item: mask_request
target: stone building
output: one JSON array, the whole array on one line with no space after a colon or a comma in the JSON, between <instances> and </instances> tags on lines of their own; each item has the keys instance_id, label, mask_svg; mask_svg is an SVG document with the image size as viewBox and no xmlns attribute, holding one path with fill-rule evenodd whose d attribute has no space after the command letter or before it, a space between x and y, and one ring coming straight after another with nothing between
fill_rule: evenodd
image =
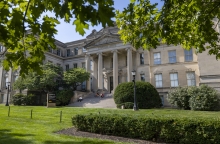
<instances>
[{"instance_id":1,"label":"stone building","mask_svg":"<svg viewBox=\"0 0 220 144\"><path fill-rule=\"evenodd\" d=\"M118 84L125 82L129 82L133 80L131 73L132 70L136 70L136 81L144 81L149 82L157 88L165 107L169 105L166 99L167 94L171 88L179 86L198 86L201 84L207 84L216 88L219 89L220 77L220 73L218 70L220 63L212 56L208 56L207 52L196 55L194 49L184 50L181 46L163 45L163 44L156 49L146 50L133 48L130 44L123 44L118 34L117 35L118 29L115 27L108 27L99 31L93 30L91 34L84 39L66 43L63 43L57 40L55 42L57 49L55 50L51 49L50 51L45 53L46 57L45 62L50 62L61 67L65 70L78 67L83 67L92 74L91 75L90 79L82 84L78 89L79 90L98 91L96 90L101 89L107 93L113 93ZM1 93L0 102L6 102L7 92L5 88L8 81L12 83L18 78L18 72L4 71L1 66L0 71L0 82ZM4 48L1 45L0 52L4 52Z\"/></svg>"}]
</instances>

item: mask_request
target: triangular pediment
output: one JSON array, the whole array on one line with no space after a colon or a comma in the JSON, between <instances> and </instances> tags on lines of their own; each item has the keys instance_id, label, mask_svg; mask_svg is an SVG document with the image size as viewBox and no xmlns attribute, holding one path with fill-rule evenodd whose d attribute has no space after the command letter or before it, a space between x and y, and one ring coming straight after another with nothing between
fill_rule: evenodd
<instances>
[{"instance_id":1,"label":"triangular pediment","mask_svg":"<svg viewBox=\"0 0 220 144\"><path fill-rule=\"evenodd\" d=\"M116 42L121 42L119 35L113 34L107 34L109 35L105 35L98 37L100 38L95 39L89 43L84 47L88 47L86 48L91 47L102 45L107 44L108 44Z\"/></svg>"}]
</instances>

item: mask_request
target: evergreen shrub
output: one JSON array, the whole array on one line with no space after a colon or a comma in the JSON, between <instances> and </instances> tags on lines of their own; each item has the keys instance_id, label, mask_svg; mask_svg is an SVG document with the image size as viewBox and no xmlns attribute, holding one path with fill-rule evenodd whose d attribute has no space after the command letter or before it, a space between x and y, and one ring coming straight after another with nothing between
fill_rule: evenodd
<instances>
[{"instance_id":1,"label":"evergreen shrub","mask_svg":"<svg viewBox=\"0 0 220 144\"><path fill-rule=\"evenodd\" d=\"M74 94L72 90L70 89L62 89L64 90L60 90L56 92L56 105L59 106L63 106L68 105L70 101Z\"/></svg>"},{"instance_id":2,"label":"evergreen shrub","mask_svg":"<svg viewBox=\"0 0 220 144\"><path fill-rule=\"evenodd\" d=\"M143 116L131 116L119 115L97 114L91 114L89 115L76 115L72 117L72 122L73 126L77 128L78 130L95 133L126 137L130 138L134 138L155 141L169 143L180 143L184 144L188 143L195 144L193 143L202 144L212 144L210 143L216 144L220 143L220 137L219 133L220 129L220 123L218 119L202 118L189 118L173 117Z\"/></svg>"},{"instance_id":3,"label":"evergreen shrub","mask_svg":"<svg viewBox=\"0 0 220 144\"><path fill-rule=\"evenodd\" d=\"M158 108L162 106L162 102L158 92L157 91L154 86L147 82L143 82L139 81L137 82L136 83L136 98L138 106L138 108L146 109L147 108ZM114 93L114 100L116 104L117 105L121 105L128 102L134 103L134 89L133 82L124 82L126 83L122 83L117 86Z\"/></svg>"},{"instance_id":4,"label":"evergreen shrub","mask_svg":"<svg viewBox=\"0 0 220 144\"><path fill-rule=\"evenodd\" d=\"M12 103L15 105L24 105L25 103L25 95L21 94L22 93L18 93L14 95L13 95L12 99Z\"/></svg>"}]
</instances>

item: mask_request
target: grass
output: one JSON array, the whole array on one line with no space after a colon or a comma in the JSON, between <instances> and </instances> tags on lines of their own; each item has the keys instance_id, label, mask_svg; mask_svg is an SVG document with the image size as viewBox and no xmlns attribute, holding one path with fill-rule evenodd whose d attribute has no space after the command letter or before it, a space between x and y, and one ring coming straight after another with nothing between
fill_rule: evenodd
<instances>
[{"instance_id":1,"label":"grass","mask_svg":"<svg viewBox=\"0 0 220 144\"><path fill-rule=\"evenodd\" d=\"M131 110L109 109L100 109L78 108L66 107L54 108L50 108L33 106L10 106L10 117L8 117L8 107L4 106L5 105L0 105L0 144L21 144L25 143L32 144L57 144L55 143L64 144L104 144L102 143L111 144L116 142L89 138L75 137L56 134L54 132L58 131L62 129L68 128L72 126L71 121L71 117L76 114L102 113L109 114L117 114L140 115L148 115L165 116L190 117L197 118L201 117L210 118L220 118L220 112L210 112L190 111L167 109L160 109L142 110L134 112ZM62 121L60 124L60 111L62 111ZM31 120L31 110L33 110L33 117Z\"/></svg>"}]
</instances>

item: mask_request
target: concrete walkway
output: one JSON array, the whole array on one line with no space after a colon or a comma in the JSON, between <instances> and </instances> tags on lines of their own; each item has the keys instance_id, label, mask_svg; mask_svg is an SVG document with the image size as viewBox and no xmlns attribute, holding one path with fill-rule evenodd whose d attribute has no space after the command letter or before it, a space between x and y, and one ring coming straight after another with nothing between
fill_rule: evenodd
<instances>
[{"instance_id":1,"label":"concrete walkway","mask_svg":"<svg viewBox=\"0 0 220 144\"><path fill-rule=\"evenodd\" d=\"M90 96L85 98L82 102L75 102L71 104L67 105L70 107L79 107L94 108L116 108L116 104L115 103L112 95L110 94L105 94L104 98L99 98L101 97L94 96L94 94Z\"/></svg>"}]
</instances>

